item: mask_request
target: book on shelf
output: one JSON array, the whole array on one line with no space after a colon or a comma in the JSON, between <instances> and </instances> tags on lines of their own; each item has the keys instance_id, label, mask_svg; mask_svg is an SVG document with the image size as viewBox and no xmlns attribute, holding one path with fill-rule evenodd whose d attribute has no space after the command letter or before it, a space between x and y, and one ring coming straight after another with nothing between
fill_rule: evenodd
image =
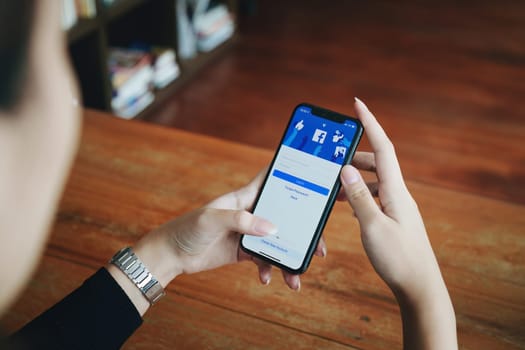
<instances>
[{"instance_id":1,"label":"book on shelf","mask_svg":"<svg viewBox=\"0 0 525 350\"><path fill-rule=\"evenodd\" d=\"M157 47L152 47L152 53L154 57L154 62L153 66L154 70L154 84L155 88L160 89L165 87L177 78L180 74L180 69L177 63L175 50L171 48Z\"/></svg>"},{"instance_id":2,"label":"book on shelf","mask_svg":"<svg viewBox=\"0 0 525 350\"><path fill-rule=\"evenodd\" d=\"M96 0L75 0L77 11L80 18L93 18L97 16Z\"/></svg>"},{"instance_id":3,"label":"book on shelf","mask_svg":"<svg viewBox=\"0 0 525 350\"><path fill-rule=\"evenodd\" d=\"M87 19L96 17L97 13L96 4L96 0L62 0L62 28L65 30L71 29L78 21L80 17L80 19Z\"/></svg>"},{"instance_id":4,"label":"book on shelf","mask_svg":"<svg viewBox=\"0 0 525 350\"><path fill-rule=\"evenodd\" d=\"M152 84L154 75L153 68L148 65L143 67L139 70L126 81L119 86L113 86L113 95L111 104L114 111L118 114L119 111L127 107L143 95L153 91L153 87Z\"/></svg>"},{"instance_id":5,"label":"book on shelf","mask_svg":"<svg viewBox=\"0 0 525 350\"><path fill-rule=\"evenodd\" d=\"M71 28L75 25L78 20L78 15L76 7L75 0L62 0L61 17L62 27L65 31Z\"/></svg>"},{"instance_id":6,"label":"book on shelf","mask_svg":"<svg viewBox=\"0 0 525 350\"><path fill-rule=\"evenodd\" d=\"M175 49L159 47L153 47L148 49L126 48L110 48L109 53L108 66L112 89L112 97L111 104L113 112L119 116L129 119L134 117L147 107L154 99L154 90L164 88L179 76L180 71L176 59Z\"/></svg>"},{"instance_id":7,"label":"book on shelf","mask_svg":"<svg viewBox=\"0 0 525 350\"><path fill-rule=\"evenodd\" d=\"M149 67L152 63L152 56L147 51L138 49L118 48L110 48L109 52L108 67L113 88L117 89L145 66Z\"/></svg>"},{"instance_id":8,"label":"book on shelf","mask_svg":"<svg viewBox=\"0 0 525 350\"><path fill-rule=\"evenodd\" d=\"M233 17L225 4L213 4L208 0L176 0L178 47L179 56L183 59L188 59L196 56L197 52L207 52L212 50L230 38L234 32L235 26Z\"/></svg>"},{"instance_id":9,"label":"book on shelf","mask_svg":"<svg viewBox=\"0 0 525 350\"><path fill-rule=\"evenodd\" d=\"M125 119L131 119L135 117L154 101L155 96L150 90L148 92L138 97L132 101L127 105L118 111L118 116Z\"/></svg>"},{"instance_id":10,"label":"book on shelf","mask_svg":"<svg viewBox=\"0 0 525 350\"><path fill-rule=\"evenodd\" d=\"M228 10L227 6L223 4L219 4L194 17L194 28L197 38L197 49L202 52L209 52L230 38L234 32L234 22L232 16Z\"/></svg>"},{"instance_id":11,"label":"book on shelf","mask_svg":"<svg viewBox=\"0 0 525 350\"><path fill-rule=\"evenodd\" d=\"M153 80L154 72L152 66L152 56L146 51L134 49L120 48L110 48L109 53L108 66L112 89L112 97L111 104L113 112L117 115L127 119L132 118L139 113L151 103L154 99L153 90Z\"/></svg>"},{"instance_id":12,"label":"book on shelf","mask_svg":"<svg viewBox=\"0 0 525 350\"><path fill-rule=\"evenodd\" d=\"M176 0L176 22L177 30L178 52L181 59L188 59L196 56L197 52L196 41L196 37L193 30L192 23L190 17L189 11L190 9L189 5L191 0Z\"/></svg>"},{"instance_id":13,"label":"book on shelf","mask_svg":"<svg viewBox=\"0 0 525 350\"><path fill-rule=\"evenodd\" d=\"M104 0L102 1L104 5L104 6L108 7L114 4L117 0Z\"/></svg>"}]
</instances>

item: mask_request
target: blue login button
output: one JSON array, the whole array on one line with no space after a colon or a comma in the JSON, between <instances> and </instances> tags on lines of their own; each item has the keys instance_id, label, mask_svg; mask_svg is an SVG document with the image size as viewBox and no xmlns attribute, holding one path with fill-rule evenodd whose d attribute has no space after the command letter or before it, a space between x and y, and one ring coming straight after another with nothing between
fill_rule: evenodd
<instances>
[{"instance_id":1,"label":"blue login button","mask_svg":"<svg viewBox=\"0 0 525 350\"><path fill-rule=\"evenodd\" d=\"M328 195L330 191L326 188L305 180L299 178L276 169L274 170L272 175L276 177L291 183L305 188L324 195Z\"/></svg>"}]
</instances>

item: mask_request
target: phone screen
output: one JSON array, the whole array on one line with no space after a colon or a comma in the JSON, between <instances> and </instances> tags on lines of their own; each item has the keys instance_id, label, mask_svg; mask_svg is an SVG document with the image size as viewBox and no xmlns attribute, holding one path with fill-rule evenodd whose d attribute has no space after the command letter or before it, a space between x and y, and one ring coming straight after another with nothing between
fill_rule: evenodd
<instances>
[{"instance_id":1,"label":"phone screen","mask_svg":"<svg viewBox=\"0 0 525 350\"><path fill-rule=\"evenodd\" d=\"M355 151L362 132L361 124L357 120L307 104L300 104L294 111L253 210L254 214L269 220L279 228L277 235L263 237L243 236L241 246L245 250L292 272L302 273L308 265L336 196L339 189L339 174L343 165L347 163Z\"/></svg>"}]
</instances>

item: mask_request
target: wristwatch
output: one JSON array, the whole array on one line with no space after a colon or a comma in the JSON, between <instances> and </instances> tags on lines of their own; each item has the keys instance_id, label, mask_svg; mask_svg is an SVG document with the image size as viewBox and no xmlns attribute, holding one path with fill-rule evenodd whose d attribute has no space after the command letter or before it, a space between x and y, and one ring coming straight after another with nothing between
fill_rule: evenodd
<instances>
[{"instance_id":1,"label":"wristwatch","mask_svg":"<svg viewBox=\"0 0 525 350\"><path fill-rule=\"evenodd\" d=\"M140 259L136 256L130 247L126 247L119 251L111 258L110 263L117 267L136 285L151 305L155 304L161 297L165 295L165 292L163 287L144 265Z\"/></svg>"}]
</instances>

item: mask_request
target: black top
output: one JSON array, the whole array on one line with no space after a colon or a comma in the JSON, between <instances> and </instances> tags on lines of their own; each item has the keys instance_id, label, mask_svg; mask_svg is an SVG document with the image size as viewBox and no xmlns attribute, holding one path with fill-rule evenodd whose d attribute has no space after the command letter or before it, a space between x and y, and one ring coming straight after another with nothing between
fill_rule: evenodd
<instances>
[{"instance_id":1,"label":"black top","mask_svg":"<svg viewBox=\"0 0 525 350\"><path fill-rule=\"evenodd\" d=\"M56 350L65 349L119 349L123 344L142 323L140 315L129 298L105 268L101 268L78 288L58 303L23 327L9 338L10 347L7 349L52 349Z\"/></svg>"}]
</instances>

